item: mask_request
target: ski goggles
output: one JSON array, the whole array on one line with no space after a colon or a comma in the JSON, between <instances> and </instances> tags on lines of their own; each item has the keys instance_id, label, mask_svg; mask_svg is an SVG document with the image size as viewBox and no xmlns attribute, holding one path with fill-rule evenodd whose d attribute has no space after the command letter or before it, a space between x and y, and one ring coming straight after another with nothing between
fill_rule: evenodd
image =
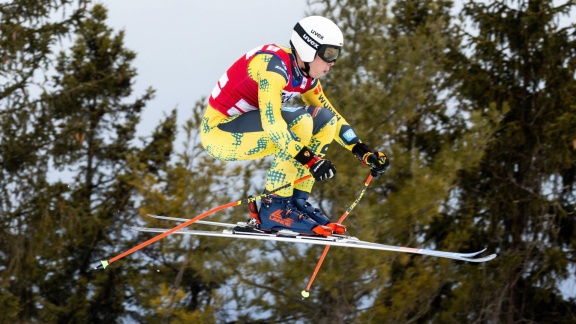
<instances>
[{"instance_id":1,"label":"ski goggles","mask_svg":"<svg viewBox=\"0 0 576 324\"><path fill-rule=\"evenodd\" d=\"M321 45L317 52L317 55L324 61L328 63L334 63L337 59L340 54L341 50L341 46L329 45Z\"/></svg>"}]
</instances>

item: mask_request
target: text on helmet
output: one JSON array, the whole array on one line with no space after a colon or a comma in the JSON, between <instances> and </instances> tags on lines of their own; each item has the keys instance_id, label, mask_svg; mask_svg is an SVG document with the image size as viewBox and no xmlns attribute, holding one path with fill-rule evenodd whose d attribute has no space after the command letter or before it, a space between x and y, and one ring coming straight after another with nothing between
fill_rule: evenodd
<instances>
[{"instance_id":1,"label":"text on helmet","mask_svg":"<svg viewBox=\"0 0 576 324\"><path fill-rule=\"evenodd\" d=\"M323 40L324 38L325 37L318 32L312 29L311 32L312 34L317 36L319 39Z\"/></svg>"},{"instance_id":2,"label":"text on helmet","mask_svg":"<svg viewBox=\"0 0 576 324\"><path fill-rule=\"evenodd\" d=\"M302 35L303 38L308 44L316 49L318 49L320 45L313 39L309 36L309 35L306 34Z\"/></svg>"}]
</instances>

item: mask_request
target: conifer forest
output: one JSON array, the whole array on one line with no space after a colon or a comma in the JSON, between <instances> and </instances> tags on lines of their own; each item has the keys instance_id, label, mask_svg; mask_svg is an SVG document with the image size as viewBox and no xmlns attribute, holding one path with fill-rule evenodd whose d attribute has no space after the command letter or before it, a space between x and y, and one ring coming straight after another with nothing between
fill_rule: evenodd
<instances>
[{"instance_id":1,"label":"conifer forest","mask_svg":"<svg viewBox=\"0 0 576 324\"><path fill-rule=\"evenodd\" d=\"M180 123L176 109L158 118L152 132L140 137L137 132L143 111L153 109L154 85L139 94L132 88L139 74L133 63L139 50L125 46L125 32L107 26L108 8L94 0L13 0L0 2L0 290L0 323L576 323L576 16L576 0L513 0L456 2L448 0L314 0L314 13L334 20L344 32L345 46L337 64L322 81L324 91L362 139L390 157L390 169L381 177L374 179L346 221L351 236L384 244L470 253L486 248L498 258L481 264L403 253L332 247L306 299L301 295L324 248L312 245L180 235L170 235L100 270L94 266L153 237L157 234L129 231L129 226L174 227L176 223L150 218L147 214L192 218L212 208L261 193L269 159L227 165L208 156L200 142L198 131L207 98L194 98L191 117ZM338 166L337 178L315 184L313 198L326 213L336 219L355 201L369 172L350 152L333 143L327 157ZM247 220L248 208L242 206L215 213L205 220L232 223Z\"/></svg>"}]
</instances>

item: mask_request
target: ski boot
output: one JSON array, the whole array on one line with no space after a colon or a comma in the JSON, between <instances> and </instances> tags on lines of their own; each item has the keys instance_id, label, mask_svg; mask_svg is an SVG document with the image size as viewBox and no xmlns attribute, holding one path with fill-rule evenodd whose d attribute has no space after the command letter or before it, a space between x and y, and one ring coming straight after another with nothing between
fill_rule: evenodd
<instances>
[{"instance_id":1,"label":"ski boot","mask_svg":"<svg viewBox=\"0 0 576 324\"><path fill-rule=\"evenodd\" d=\"M248 225L255 228L259 227L261 223L260 221L258 208L255 200L251 200L248 205L249 207L249 216ZM252 199L253 197L252 195L247 198Z\"/></svg>"},{"instance_id":2,"label":"ski boot","mask_svg":"<svg viewBox=\"0 0 576 324\"><path fill-rule=\"evenodd\" d=\"M287 197L272 196L272 197L263 198L259 213L260 225L260 229L267 231L278 231L286 229L304 234L312 235L331 236L332 234L332 229L326 226L320 225L310 218L297 210L295 206L292 205L291 198Z\"/></svg>"},{"instance_id":3,"label":"ski boot","mask_svg":"<svg viewBox=\"0 0 576 324\"><path fill-rule=\"evenodd\" d=\"M334 223L318 208L314 208L308 201L309 193L298 189L294 189L292 199L292 203L298 210L303 213L309 217L317 223L331 228L335 234L344 234L346 231L346 227L343 225L338 223Z\"/></svg>"}]
</instances>

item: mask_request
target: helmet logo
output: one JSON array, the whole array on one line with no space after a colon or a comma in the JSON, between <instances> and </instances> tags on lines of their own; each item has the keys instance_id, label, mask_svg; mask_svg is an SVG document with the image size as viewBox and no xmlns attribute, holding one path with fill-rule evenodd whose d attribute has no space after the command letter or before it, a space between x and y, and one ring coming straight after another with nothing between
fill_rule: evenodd
<instances>
[{"instance_id":1,"label":"helmet logo","mask_svg":"<svg viewBox=\"0 0 576 324\"><path fill-rule=\"evenodd\" d=\"M325 37L318 32L312 29L311 32L312 34L317 36L319 39L323 40L324 38Z\"/></svg>"},{"instance_id":2,"label":"helmet logo","mask_svg":"<svg viewBox=\"0 0 576 324\"><path fill-rule=\"evenodd\" d=\"M302 37L309 45L316 49L318 49L320 45L321 44L319 44L307 34L303 34Z\"/></svg>"},{"instance_id":3,"label":"helmet logo","mask_svg":"<svg viewBox=\"0 0 576 324\"><path fill-rule=\"evenodd\" d=\"M294 31L310 46L316 50L318 50L321 44L319 44L311 35L310 36L298 22L294 27ZM316 34L318 34L319 33L312 31Z\"/></svg>"}]
</instances>

